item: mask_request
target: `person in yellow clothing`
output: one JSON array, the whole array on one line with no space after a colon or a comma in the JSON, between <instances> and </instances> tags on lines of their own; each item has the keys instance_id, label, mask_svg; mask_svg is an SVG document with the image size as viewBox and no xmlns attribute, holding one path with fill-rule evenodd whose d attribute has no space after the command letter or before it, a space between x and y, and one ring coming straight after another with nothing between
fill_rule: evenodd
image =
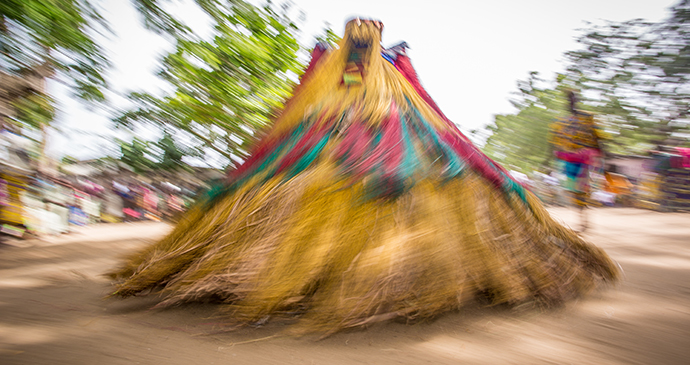
<instances>
[{"instance_id":1,"label":"person in yellow clothing","mask_svg":"<svg viewBox=\"0 0 690 365\"><path fill-rule=\"evenodd\" d=\"M570 116L559 120L551 125L551 140L554 156L564 162L564 173L566 177L565 189L569 191L576 206L581 210L581 231L586 230L588 224L585 212L588 202L591 189L590 172L594 166L599 165L603 155L600 142L602 138L601 133L595 123L593 114L576 109L577 97L573 91L568 91Z\"/></svg>"}]
</instances>

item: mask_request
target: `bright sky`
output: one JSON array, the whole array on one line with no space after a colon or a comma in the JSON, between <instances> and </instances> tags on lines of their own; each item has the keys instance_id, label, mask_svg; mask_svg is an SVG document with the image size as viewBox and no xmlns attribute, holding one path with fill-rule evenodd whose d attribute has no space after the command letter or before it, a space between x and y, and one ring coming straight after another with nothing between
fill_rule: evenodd
<instances>
[{"instance_id":1,"label":"bright sky","mask_svg":"<svg viewBox=\"0 0 690 365\"><path fill-rule=\"evenodd\" d=\"M339 1L317 0L294 0L296 6L306 13L306 23L302 24L303 44L311 46L311 37L320 32L327 21L338 35L342 35L345 22L353 16L376 18L384 22L383 46L391 46L403 40L411 46L408 52L423 84L447 116L465 131L481 128L493 121L493 115L514 112L508 100L516 89L516 81L527 78L529 71L538 71L543 78L550 79L563 68L562 53L579 48L574 39L586 22L619 21L641 18L656 22L668 16L668 8L677 0L587 0L571 1L547 0L504 0L482 1L438 0L357 0ZM157 92L165 85L156 79L157 59L167 49L171 49L164 39L144 30L135 10L127 0L103 0L104 15L117 35L104 43L114 67L109 76L111 86L118 93L141 90ZM107 143L105 137L114 134L109 129L110 122L103 112L85 110L80 104L64 96L65 92L53 83L51 87L61 104L62 113L58 117L58 124L65 133L54 137L49 143L48 152L58 157L68 154L80 158L90 158L117 153L114 144ZM190 17L192 24L202 18L190 8L182 6L175 12ZM127 105L121 97L111 93L112 104L122 106Z\"/></svg>"}]
</instances>

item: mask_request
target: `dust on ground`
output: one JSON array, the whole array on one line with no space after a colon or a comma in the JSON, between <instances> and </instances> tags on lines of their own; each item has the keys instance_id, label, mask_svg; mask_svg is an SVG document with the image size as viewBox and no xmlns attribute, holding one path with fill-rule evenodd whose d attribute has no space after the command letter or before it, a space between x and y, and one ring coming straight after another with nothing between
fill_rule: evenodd
<instances>
[{"instance_id":1,"label":"dust on ground","mask_svg":"<svg viewBox=\"0 0 690 365\"><path fill-rule=\"evenodd\" d=\"M601 209L590 210L591 229L583 236L604 249L624 270L623 280L617 286L602 288L581 299L551 310L476 306L442 316L434 321L415 324L388 322L361 329L342 332L324 339L286 337L281 335L284 324L270 322L267 326L227 332L215 305L190 305L163 310L153 309L157 298L104 299L114 289L103 273L116 268L121 257L162 237L171 227L161 223L116 224L87 227L68 235L41 240L15 241L0 246L0 363L5 364L422 364L498 364L502 363L611 364L686 364L690 355L690 214L653 212L642 209ZM566 223L577 226L577 216L574 210L558 208L551 212Z\"/></svg>"}]
</instances>

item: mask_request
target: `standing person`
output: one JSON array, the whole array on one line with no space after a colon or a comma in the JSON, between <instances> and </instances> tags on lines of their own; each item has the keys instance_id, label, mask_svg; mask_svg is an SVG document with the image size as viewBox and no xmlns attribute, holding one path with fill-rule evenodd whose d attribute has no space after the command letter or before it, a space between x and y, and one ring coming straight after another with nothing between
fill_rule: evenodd
<instances>
[{"instance_id":1,"label":"standing person","mask_svg":"<svg viewBox=\"0 0 690 365\"><path fill-rule=\"evenodd\" d=\"M166 209L167 215L167 219L172 221L176 221L179 216L183 211L184 201L176 192L172 192L167 195Z\"/></svg>"},{"instance_id":2,"label":"standing person","mask_svg":"<svg viewBox=\"0 0 690 365\"><path fill-rule=\"evenodd\" d=\"M554 150L554 156L564 162L564 173L566 177L565 188L570 193L573 203L580 210L581 226L581 231L585 231L589 225L586 212L591 191L591 184L590 173L595 166L599 165L603 155L600 142L601 138L600 133L595 123L593 114L576 109L578 98L574 91L568 90L567 94L569 105L570 116L554 123L552 127L551 145Z\"/></svg>"},{"instance_id":3,"label":"standing person","mask_svg":"<svg viewBox=\"0 0 690 365\"><path fill-rule=\"evenodd\" d=\"M113 182L112 186L104 191L103 197L104 201L104 213L103 215L106 221L114 223L117 222L122 222L124 217L123 208L124 210L124 204L122 196L117 193L118 191L116 186L120 185L115 182Z\"/></svg>"},{"instance_id":4,"label":"standing person","mask_svg":"<svg viewBox=\"0 0 690 365\"><path fill-rule=\"evenodd\" d=\"M148 219L153 220L157 220L159 215L158 209L159 199L157 194L155 190L151 187L142 187L142 205L144 216Z\"/></svg>"},{"instance_id":5,"label":"standing person","mask_svg":"<svg viewBox=\"0 0 690 365\"><path fill-rule=\"evenodd\" d=\"M122 186L120 193L123 199L123 206L124 222L138 221L141 216L138 206L137 202L138 198L137 189L133 183L130 183L126 186Z\"/></svg>"}]
</instances>

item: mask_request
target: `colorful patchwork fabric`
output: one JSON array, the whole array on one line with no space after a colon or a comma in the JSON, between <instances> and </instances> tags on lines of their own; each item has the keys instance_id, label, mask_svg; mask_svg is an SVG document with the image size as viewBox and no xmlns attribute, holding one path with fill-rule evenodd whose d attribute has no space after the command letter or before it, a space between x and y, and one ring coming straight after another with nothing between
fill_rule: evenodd
<instances>
[{"instance_id":1,"label":"colorful patchwork fabric","mask_svg":"<svg viewBox=\"0 0 690 365\"><path fill-rule=\"evenodd\" d=\"M255 149L248 160L229 175L229 185L222 189L216 189L212 195L218 195L258 176L264 181L279 175L289 179L312 165L328 160L340 167L340 176L352 182L365 180L371 198L394 197L410 189L418 180L433 176L443 179L458 177L467 166L507 193L515 193L524 199L524 187L510 177L506 170L487 157L462 134L456 125L447 118L422 86L408 57L404 43L373 56L369 47L353 47L349 50L335 50L320 68L310 64L300 86L269 134ZM333 68L343 70L341 79L333 84ZM316 49L319 59L324 53L321 46ZM362 85L364 76L372 78L366 85ZM302 107L309 113L294 113ZM368 76L363 75L366 67Z\"/></svg>"},{"instance_id":2,"label":"colorful patchwork fabric","mask_svg":"<svg viewBox=\"0 0 690 365\"><path fill-rule=\"evenodd\" d=\"M344 37L335 49L318 52L280 115L255 146L244 163L229 173L225 184L210 192L207 200L191 208L167 237L136 254L112 276L121 280L115 294L126 297L163 286L164 306L187 301L221 300L233 324L263 323L269 318L285 316L298 327L295 331L327 333L397 317L419 320L457 309L481 296L492 304L541 302L551 306L580 295L602 280L613 280L618 276L615 264L601 250L587 243L573 231L554 221L535 196L518 183L469 141L423 89L402 44L384 51L380 46L382 25L379 21L355 19L347 24Z\"/></svg>"}]
</instances>

